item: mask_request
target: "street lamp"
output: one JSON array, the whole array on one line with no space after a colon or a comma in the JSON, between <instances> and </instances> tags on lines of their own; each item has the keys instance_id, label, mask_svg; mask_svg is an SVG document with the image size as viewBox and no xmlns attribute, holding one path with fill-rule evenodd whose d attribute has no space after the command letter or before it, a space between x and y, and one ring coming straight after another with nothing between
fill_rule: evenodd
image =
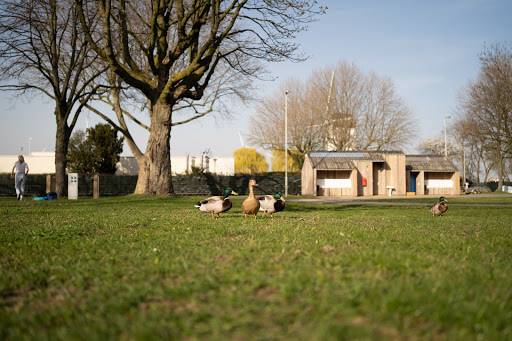
<instances>
[{"instance_id":1,"label":"street lamp","mask_svg":"<svg viewBox=\"0 0 512 341\"><path fill-rule=\"evenodd\" d=\"M29 157L31 154L31 142L32 138L30 136L29 141Z\"/></svg>"},{"instance_id":2,"label":"street lamp","mask_svg":"<svg viewBox=\"0 0 512 341\"><path fill-rule=\"evenodd\" d=\"M288 147L288 136L287 110L287 96L289 92L290 91L286 91L285 94L285 198L287 198L288 194L288 155L287 151Z\"/></svg>"},{"instance_id":3,"label":"street lamp","mask_svg":"<svg viewBox=\"0 0 512 341\"><path fill-rule=\"evenodd\" d=\"M447 157L447 143L446 126L446 120L447 118L451 118L451 116L445 116L444 119L444 125L445 141L445 157Z\"/></svg>"}]
</instances>

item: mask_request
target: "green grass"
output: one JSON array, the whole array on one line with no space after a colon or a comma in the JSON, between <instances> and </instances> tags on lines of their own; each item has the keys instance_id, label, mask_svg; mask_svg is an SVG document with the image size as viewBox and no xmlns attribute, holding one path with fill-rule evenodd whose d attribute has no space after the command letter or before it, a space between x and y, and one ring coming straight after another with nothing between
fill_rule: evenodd
<instances>
[{"instance_id":1,"label":"green grass","mask_svg":"<svg viewBox=\"0 0 512 341\"><path fill-rule=\"evenodd\" d=\"M512 207L453 206L442 218L433 218L423 206L331 205L287 203L286 211L276 214L274 219L243 219L240 208L241 197L236 197L233 209L218 221L192 207L198 197L129 197L36 202L1 199L0 208L0 340L150 340L155 339L178 340L357 340L361 339L452 340L512 340ZM499 203L512 204L512 199L504 196Z\"/></svg>"},{"instance_id":2,"label":"green grass","mask_svg":"<svg viewBox=\"0 0 512 341\"><path fill-rule=\"evenodd\" d=\"M487 205L512 205L512 194L508 193L504 194L492 193L493 197L482 195L472 195L450 196L446 197L448 204L463 204L476 205L480 204ZM430 197L423 197L419 197L401 198L392 198L388 199L383 198L375 199L370 199L370 201L387 202L398 202L421 203L426 203L431 205L438 201L439 197L434 198ZM369 200L364 198L359 198L354 200L363 201Z\"/></svg>"}]
</instances>

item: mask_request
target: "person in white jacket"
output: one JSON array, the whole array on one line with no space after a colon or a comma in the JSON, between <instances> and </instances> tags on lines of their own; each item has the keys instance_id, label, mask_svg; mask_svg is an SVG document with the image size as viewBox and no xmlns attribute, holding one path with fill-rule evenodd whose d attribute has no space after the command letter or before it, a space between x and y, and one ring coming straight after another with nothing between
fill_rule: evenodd
<instances>
[{"instance_id":1,"label":"person in white jacket","mask_svg":"<svg viewBox=\"0 0 512 341\"><path fill-rule=\"evenodd\" d=\"M24 161L24 157L21 155L18 156L18 161L14 163L11 173L11 179L15 178L15 187L17 196L17 200L23 200L23 198L25 187L26 177L29 171L28 164ZM16 173L14 173L15 171L16 169Z\"/></svg>"}]
</instances>

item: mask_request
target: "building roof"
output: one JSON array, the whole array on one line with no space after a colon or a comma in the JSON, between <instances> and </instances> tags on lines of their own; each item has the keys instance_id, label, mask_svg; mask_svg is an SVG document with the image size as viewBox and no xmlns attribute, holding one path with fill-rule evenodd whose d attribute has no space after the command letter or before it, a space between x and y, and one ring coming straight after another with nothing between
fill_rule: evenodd
<instances>
[{"instance_id":1,"label":"building roof","mask_svg":"<svg viewBox=\"0 0 512 341\"><path fill-rule=\"evenodd\" d=\"M390 155L405 154L400 151L342 151L338 152L330 151L316 151L307 153L314 169L327 170L350 170L357 169L355 162L358 161L385 162L385 155ZM457 168L450 160L442 155L405 155L406 169L412 171L443 172L456 172Z\"/></svg>"},{"instance_id":2,"label":"building roof","mask_svg":"<svg viewBox=\"0 0 512 341\"><path fill-rule=\"evenodd\" d=\"M440 155L406 155L406 170L415 171L441 172L455 172L458 170L455 166L447 157Z\"/></svg>"},{"instance_id":3,"label":"building roof","mask_svg":"<svg viewBox=\"0 0 512 341\"><path fill-rule=\"evenodd\" d=\"M313 168L325 170L351 170L357 168L353 161L363 161L384 162L385 160L384 154L404 154L400 151L342 151L338 152L328 151L316 151L312 152L309 152L308 155L311 161Z\"/></svg>"}]
</instances>

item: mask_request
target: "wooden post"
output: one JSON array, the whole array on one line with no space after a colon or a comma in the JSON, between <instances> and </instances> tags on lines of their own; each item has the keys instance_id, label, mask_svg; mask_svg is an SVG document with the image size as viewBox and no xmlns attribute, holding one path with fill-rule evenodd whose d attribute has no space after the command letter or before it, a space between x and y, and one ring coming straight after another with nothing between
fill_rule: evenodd
<instances>
[{"instance_id":1,"label":"wooden post","mask_svg":"<svg viewBox=\"0 0 512 341\"><path fill-rule=\"evenodd\" d=\"M99 198L99 175L94 175L93 182L93 198L95 199Z\"/></svg>"},{"instance_id":2,"label":"wooden post","mask_svg":"<svg viewBox=\"0 0 512 341\"><path fill-rule=\"evenodd\" d=\"M52 192L51 191L51 175L47 175L46 180L46 193Z\"/></svg>"},{"instance_id":3,"label":"wooden post","mask_svg":"<svg viewBox=\"0 0 512 341\"><path fill-rule=\"evenodd\" d=\"M55 176L51 175L47 175L46 180L46 193L53 192L57 191L56 190L56 183Z\"/></svg>"}]
</instances>

